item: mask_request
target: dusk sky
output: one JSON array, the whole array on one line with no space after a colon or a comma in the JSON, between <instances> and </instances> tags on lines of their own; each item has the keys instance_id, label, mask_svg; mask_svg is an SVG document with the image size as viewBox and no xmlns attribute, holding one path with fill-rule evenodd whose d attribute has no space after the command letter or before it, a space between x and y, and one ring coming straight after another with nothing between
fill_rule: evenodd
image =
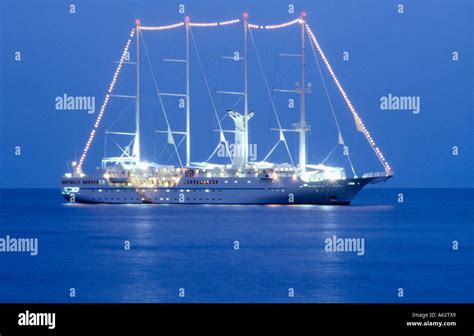
<instances>
[{"instance_id":1,"label":"dusk sky","mask_svg":"<svg viewBox=\"0 0 474 336\"><path fill-rule=\"evenodd\" d=\"M317 1L183 1L186 13L180 14L177 1L145 1L138 5L133 1L74 1L75 13L70 12L70 1L2 1L0 5L0 188L59 188L60 177L67 171L67 164L80 156L96 118L129 34L137 18L145 25L164 25L183 21L188 14L193 22L222 21L241 17L248 10L250 23L277 24L297 18L302 10L307 12L307 18L337 76L365 124L393 168L396 176L383 186L398 188L407 187L474 187L473 53L472 1ZM236 104L235 98L216 94L216 90L240 91L243 83L241 63L220 58L243 50L242 25L224 28L192 28L197 48L191 47L192 161L205 161L219 141L217 125L197 58L196 49L201 58L220 118L230 107L242 112L242 103ZM307 99L307 118L310 125L308 160L312 163L320 163L338 143L338 136L312 50L306 38L307 80L312 87ZM252 31L269 85L273 88L293 88L299 76L298 59L279 58L277 53L298 53L300 45L298 26L276 31ZM182 29L159 32L144 32L143 37L160 90L164 92L184 92L184 67L180 64L171 64L163 58L184 58L184 33ZM165 129L162 111L155 94L150 66L141 48L143 158L152 161L177 163L164 135L157 134L154 130ZM258 160L263 159L278 139L278 133L268 130L277 126L265 88L255 50L249 43L249 109L256 113L250 124L250 143L258 146ZM349 146L355 168L359 173L384 171L362 135L357 131L350 113L322 61L318 59L346 142ZM84 166L85 173L95 170L104 154L104 132L125 111L112 130L134 131L133 108L126 110L131 101L116 99L109 104ZM65 95L95 97L95 114L84 110L56 110L56 98ZM274 98L283 127L290 128L298 119L298 106L292 110L287 104L292 95L275 93ZM382 110L381 99L390 96L418 98L419 113L402 109ZM166 98L165 103L173 129L184 131L184 109L180 109L176 98ZM135 70L132 65L124 65L115 93L133 95ZM282 145L269 160L276 162L289 162ZM339 147L328 160L328 164L345 165ZM297 135L287 134L293 159L297 159ZM233 129L230 118L224 118L224 129ZM108 139L107 153L114 154L113 141ZM289 4L294 4L295 14L289 13ZM398 3L404 3L403 13L399 13ZM133 40L131 59L136 58ZM184 144L180 149L184 158Z\"/></svg>"}]
</instances>

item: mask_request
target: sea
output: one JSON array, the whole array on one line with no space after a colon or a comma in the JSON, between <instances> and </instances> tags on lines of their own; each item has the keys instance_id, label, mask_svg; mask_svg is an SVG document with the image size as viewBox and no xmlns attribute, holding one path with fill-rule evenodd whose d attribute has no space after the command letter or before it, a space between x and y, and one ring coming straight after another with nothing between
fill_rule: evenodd
<instances>
[{"instance_id":1,"label":"sea","mask_svg":"<svg viewBox=\"0 0 474 336\"><path fill-rule=\"evenodd\" d=\"M5 251L0 252L0 303L299 303L474 303L474 189L367 189L363 190L350 206L202 205L117 205L68 203L61 196L59 189L0 189L0 239L37 238L37 253ZM329 244L338 240L363 242L363 250L331 248Z\"/></svg>"}]
</instances>

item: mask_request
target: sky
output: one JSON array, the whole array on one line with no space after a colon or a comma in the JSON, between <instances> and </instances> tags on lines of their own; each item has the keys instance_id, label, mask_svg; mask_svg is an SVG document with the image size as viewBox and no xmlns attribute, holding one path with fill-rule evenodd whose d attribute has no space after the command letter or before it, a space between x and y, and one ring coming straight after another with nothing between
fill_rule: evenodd
<instances>
[{"instance_id":1,"label":"sky","mask_svg":"<svg viewBox=\"0 0 474 336\"><path fill-rule=\"evenodd\" d=\"M143 25L165 25L183 21L186 15L194 22L222 21L241 17L246 10L249 14L249 22L259 24L277 24L297 18L302 11L307 12L307 21L315 33L334 71L363 121L395 172L395 177L383 185L392 188L474 188L473 52L472 1L253 1L73 1L75 12L71 13L70 1L4 1L0 3L0 188L55 188L73 160L80 157L109 85L135 19L140 19ZM192 161L205 161L220 141L212 101L225 129L233 129L231 118L225 118L226 110L232 108L242 113L243 105L233 96L218 94L216 90L243 91L243 63L221 58L238 52L243 54L243 25L235 25L224 28L192 28L191 56L191 117ZM298 58L277 56L283 53L300 54L299 26L272 31L252 31L253 42L249 42L249 109L256 114L251 121L249 142L256 145L258 159L262 159L278 140L277 123L265 86L265 79L272 89L293 89L300 76ZM320 58L323 82L314 56L306 37L306 81L311 84L311 93L307 95L306 113L311 129L308 135L308 160L313 163L325 162L350 169L338 143L338 134L323 83L327 86L328 93L357 174L383 170L361 133L357 131L349 111ZM183 59L185 50L184 29L161 32L144 32L140 47L142 155L145 160L176 164L176 158L164 135L154 131L166 129L163 114L154 87L153 73L161 92L182 93L186 89L183 64L162 61L167 58ZM128 141L126 137L105 136L105 131L134 132L133 107L127 99L112 98L84 164L85 173L99 166L105 151L109 155L117 154L115 142L121 146ZM274 93L272 97L283 128L289 128L298 121L298 95ZM64 95L95 97L95 112L57 109L56 100ZM184 131L185 110L179 107L178 97L164 98L165 109L174 131ZM133 65L124 65L117 82L115 94L134 95L136 70ZM390 97L409 97L419 104L419 114L407 109L382 109L381 100ZM269 160L275 162L290 162L284 146L279 145ZM293 159L297 161L297 135L287 133L288 145ZM295 99L295 109L288 106L288 99ZM134 40L130 56L135 59ZM210 87L212 102L206 87L206 79ZM264 78L259 67L259 57L263 66ZM226 158L217 158L215 162L225 163ZM179 4L184 4L184 13L179 12ZM184 144L179 149L184 159ZM294 13L289 13L290 5L294 5ZM204 71L204 78L199 63L200 58ZM227 140L234 141L230 132Z\"/></svg>"}]
</instances>

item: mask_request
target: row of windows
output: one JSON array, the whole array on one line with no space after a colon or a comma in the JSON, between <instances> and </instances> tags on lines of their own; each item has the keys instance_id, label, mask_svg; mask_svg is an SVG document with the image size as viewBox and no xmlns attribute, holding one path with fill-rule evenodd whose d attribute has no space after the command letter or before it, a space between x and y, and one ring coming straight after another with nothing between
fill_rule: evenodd
<instances>
[{"instance_id":1,"label":"row of windows","mask_svg":"<svg viewBox=\"0 0 474 336\"><path fill-rule=\"evenodd\" d=\"M65 185L76 185L80 184L80 180L62 180L62 184Z\"/></svg>"},{"instance_id":2,"label":"row of windows","mask_svg":"<svg viewBox=\"0 0 474 336\"><path fill-rule=\"evenodd\" d=\"M127 192L127 191L131 192L135 192L137 191L133 188L125 188L123 189L89 189L90 191L95 192L95 191L102 192L113 192L111 191L120 192Z\"/></svg>"},{"instance_id":3,"label":"row of windows","mask_svg":"<svg viewBox=\"0 0 474 336\"><path fill-rule=\"evenodd\" d=\"M108 200L112 201L116 199L112 198L101 198L95 199L97 198L92 198L93 201L97 200L101 201L104 200ZM129 199L125 198L116 198L117 201L126 201ZM138 198L131 198L128 200L133 201L139 201L142 199Z\"/></svg>"},{"instance_id":4,"label":"row of windows","mask_svg":"<svg viewBox=\"0 0 474 336\"><path fill-rule=\"evenodd\" d=\"M99 181L97 180L83 180L83 184L86 185L99 185Z\"/></svg>"},{"instance_id":5,"label":"row of windows","mask_svg":"<svg viewBox=\"0 0 474 336\"><path fill-rule=\"evenodd\" d=\"M191 200L196 201L198 200L200 201L204 201L202 200L209 201L222 201L222 199L221 198L217 199L213 198L212 199L206 198L204 199L200 198L198 199L194 198ZM159 198L160 201L168 201L171 199L167 198ZM186 201L190 201L191 199L190 198L186 198ZM152 199L155 201L158 201L158 199L156 198ZM178 199L176 198L174 198L174 201L178 201Z\"/></svg>"},{"instance_id":6,"label":"row of windows","mask_svg":"<svg viewBox=\"0 0 474 336\"><path fill-rule=\"evenodd\" d=\"M186 191L188 193L192 191L192 192L203 191L203 190L206 192L220 192L223 190L219 189L203 189L199 188L201 189L185 189L187 190L182 189L178 190L178 189L169 190L171 189L166 189L166 192L170 192L170 191L183 193L184 192ZM156 189L154 189L153 192L160 192ZM142 191L143 192L145 192L144 188Z\"/></svg>"},{"instance_id":7,"label":"row of windows","mask_svg":"<svg viewBox=\"0 0 474 336\"><path fill-rule=\"evenodd\" d=\"M62 185L77 185L81 184L81 180L62 180ZM97 185L102 184L101 181L97 180L82 180L82 184L85 185Z\"/></svg>"},{"instance_id":8,"label":"row of windows","mask_svg":"<svg viewBox=\"0 0 474 336\"><path fill-rule=\"evenodd\" d=\"M218 184L218 180L186 180L185 179L184 184Z\"/></svg>"}]
</instances>

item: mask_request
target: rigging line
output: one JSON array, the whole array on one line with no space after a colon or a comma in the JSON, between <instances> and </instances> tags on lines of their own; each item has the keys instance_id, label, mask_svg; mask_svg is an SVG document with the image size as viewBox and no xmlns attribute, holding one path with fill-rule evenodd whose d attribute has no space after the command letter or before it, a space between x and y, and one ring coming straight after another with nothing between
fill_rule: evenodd
<instances>
[{"instance_id":1,"label":"rigging line","mask_svg":"<svg viewBox=\"0 0 474 336\"><path fill-rule=\"evenodd\" d=\"M368 171L368 168L366 162L357 157L354 158L355 163L357 163L357 166L363 167L360 169L363 171Z\"/></svg>"},{"instance_id":2,"label":"rigging line","mask_svg":"<svg viewBox=\"0 0 474 336\"><path fill-rule=\"evenodd\" d=\"M122 153L120 157L123 157L126 153L127 157L130 157L129 153L127 153L127 151L122 148L113 138L112 140L117 147L122 151ZM125 147L128 147L129 148L134 140L133 138L132 141Z\"/></svg>"},{"instance_id":3,"label":"rigging line","mask_svg":"<svg viewBox=\"0 0 474 336\"><path fill-rule=\"evenodd\" d=\"M335 112L332 101L329 94L325 79L324 78L320 65L319 61L317 57L316 52L312 43L310 43L313 54L317 65L321 80L323 84L324 89L328 102L331 111L338 131L341 135L342 133Z\"/></svg>"},{"instance_id":4,"label":"rigging line","mask_svg":"<svg viewBox=\"0 0 474 336\"><path fill-rule=\"evenodd\" d=\"M196 55L202 74L206 87L215 115L216 119L218 122L218 124L220 132L219 137L223 136L226 149L227 153L228 152L231 163L233 163L232 157L231 157L227 142L225 138L225 137L219 117L211 91L204 69L200 55L198 50L197 47L196 41L194 37L193 31L190 27L189 29L190 33Z\"/></svg>"},{"instance_id":5,"label":"rigging line","mask_svg":"<svg viewBox=\"0 0 474 336\"><path fill-rule=\"evenodd\" d=\"M277 82L276 83L277 87L281 87L281 84L282 80L287 78L289 76L287 75L291 73L295 70L294 69L298 67L298 65L297 63L293 63L289 68L283 71L280 71L280 75Z\"/></svg>"},{"instance_id":6,"label":"rigging line","mask_svg":"<svg viewBox=\"0 0 474 336\"><path fill-rule=\"evenodd\" d=\"M274 74L273 82L271 82L277 85L277 86L281 86L282 79L280 78L284 78L298 66L299 65L293 62L289 69L280 71L276 71ZM283 48L288 42L293 35L295 35L295 30L291 29L288 32L286 39L281 45L277 52L276 59L277 59L276 66L278 70L280 67L280 60L281 56L277 55L283 50ZM279 77L277 82L277 76L279 72Z\"/></svg>"},{"instance_id":7,"label":"rigging line","mask_svg":"<svg viewBox=\"0 0 474 336\"><path fill-rule=\"evenodd\" d=\"M233 110L242 100L243 98L243 95L241 95L236 101L232 107Z\"/></svg>"},{"instance_id":8,"label":"rigging line","mask_svg":"<svg viewBox=\"0 0 474 336\"><path fill-rule=\"evenodd\" d=\"M179 142L178 141L177 148L181 147L180 146L183 142L186 137L184 134L183 136Z\"/></svg>"},{"instance_id":9,"label":"rigging line","mask_svg":"<svg viewBox=\"0 0 474 336\"><path fill-rule=\"evenodd\" d=\"M182 143L186 137L187 136L183 136L181 140L179 142L177 146L178 149ZM170 160L174 154L175 153L171 153L167 160L166 159L165 164L167 164Z\"/></svg>"},{"instance_id":10,"label":"rigging line","mask_svg":"<svg viewBox=\"0 0 474 336\"><path fill-rule=\"evenodd\" d=\"M338 144L336 144L333 148L321 163L322 164L323 164L327 161L337 148L338 146Z\"/></svg>"},{"instance_id":11,"label":"rigging line","mask_svg":"<svg viewBox=\"0 0 474 336\"><path fill-rule=\"evenodd\" d=\"M352 173L353 171L353 176L356 177L357 175L356 173L353 165L352 162L350 155L350 151L349 149L347 155L349 163L351 167Z\"/></svg>"},{"instance_id":12,"label":"rigging line","mask_svg":"<svg viewBox=\"0 0 474 336\"><path fill-rule=\"evenodd\" d=\"M200 55L198 51L197 46L192 29L190 28L189 30L191 34L190 34L192 39L194 48L197 58L203 77L206 87L211 103L213 109L217 120L218 120L218 124L221 131L222 129L221 124L220 124L218 115L214 100L212 96L208 81L204 70Z\"/></svg>"},{"instance_id":13,"label":"rigging line","mask_svg":"<svg viewBox=\"0 0 474 336\"><path fill-rule=\"evenodd\" d=\"M155 146L156 144L156 140L157 138L160 143L159 144L159 149L157 152L155 149L154 161L158 160L159 155L161 155L163 151L167 152L164 154L170 154L169 148L168 144L161 140L161 137L155 137L154 140Z\"/></svg>"},{"instance_id":14,"label":"rigging line","mask_svg":"<svg viewBox=\"0 0 474 336\"><path fill-rule=\"evenodd\" d=\"M251 39L257 58L258 62L265 85L266 91L271 103L272 108L276 118L280 132L281 132L282 127L278 115L276 108L265 74L263 67L253 35L252 31L253 30L249 29L250 41ZM290 152L288 147L284 133L283 132L283 137L286 149L292 164L292 165L294 169L294 163Z\"/></svg>"},{"instance_id":15,"label":"rigging line","mask_svg":"<svg viewBox=\"0 0 474 336\"><path fill-rule=\"evenodd\" d=\"M152 162L157 162L156 153L156 139L153 138L153 153L152 158L153 158Z\"/></svg>"},{"instance_id":16,"label":"rigging line","mask_svg":"<svg viewBox=\"0 0 474 336\"><path fill-rule=\"evenodd\" d=\"M286 35L286 37L282 43L277 51L277 54L275 58L276 60L275 68L277 69L279 68L280 58L279 54L283 49L283 47L287 44L290 39L290 35L291 37L294 33L294 31L290 29ZM278 72L279 71L275 71L273 76L273 80L272 83L275 83Z\"/></svg>"},{"instance_id":17,"label":"rigging line","mask_svg":"<svg viewBox=\"0 0 474 336\"><path fill-rule=\"evenodd\" d=\"M282 140L278 140L271 150L270 151L263 160L265 163L266 161L277 147L281 141Z\"/></svg>"},{"instance_id":18,"label":"rigging line","mask_svg":"<svg viewBox=\"0 0 474 336\"><path fill-rule=\"evenodd\" d=\"M104 154L103 156L104 158L107 157L107 138L105 135L104 142Z\"/></svg>"},{"instance_id":19,"label":"rigging line","mask_svg":"<svg viewBox=\"0 0 474 336\"><path fill-rule=\"evenodd\" d=\"M280 66L280 58L277 54L276 56L276 59L274 67L275 70L273 75L272 84L272 88L274 88L274 86L277 80L277 76L280 71L279 72Z\"/></svg>"},{"instance_id":20,"label":"rigging line","mask_svg":"<svg viewBox=\"0 0 474 336\"><path fill-rule=\"evenodd\" d=\"M119 146L115 140L112 140L115 144L122 152L122 153L120 157L124 157L123 156L125 152L120 145Z\"/></svg>"},{"instance_id":21,"label":"rigging line","mask_svg":"<svg viewBox=\"0 0 474 336\"><path fill-rule=\"evenodd\" d=\"M215 154L218 150L220 146L221 142L219 142L216 147L212 153L207 159L205 162L207 163Z\"/></svg>"},{"instance_id":22,"label":"rigging line","mask_svg":"<svg viewBox=\"0 0 474 336\"><path fill-rule=\"evenodd\" d=\"M310 43L313 54L317 65L321 80L323 84L324 90L327 97L328 103L334 119L339 134L342 138L342 132L338 121L336 115L332 101L328 91L327 85L322 72L319 60L318 59L315 48L313 44L314 43ZM354 167L350 158L350 152L348 151L347 155L353 175L355 176L356 174Z\"/></svg>"},{"instance_id":23,"label":"rigging line","mask_svg":"<svg viewBox=\"0 0 474 336\"><path fill-rule=\"evenodd\" d=\"M128 147L129 150L132 145L133 142L134 144L135 138L134 136L129 143L127 147ZM130 157L130 153L128 153L129 158Z\"/></svg>"},{"instance_id":24,"label":"rigging line","mask_svg":"<svg viewBox=\"0 0 474 336\"><path fill-rule=\"evenodd\" d=\"M163 100L159 89L158 86L151 62L144 39L143 34L138 34L141 36L144 48L145 53L152 76L154 83L155 89L157 93L159 100L165 119L168 131L172 130L171 129L170 124L168 120ZM173 139L173 145L181 168L183 168L183 165L172 133L171 132L171 136Z\"/></svg>"},{"instance_id":25,"label":"rigging line","mask_svg":"<svg viewBox=\"0 0 474 336\"><path fill-rule=\"evenodd\" d=\"M226 119L228 116L228 114L224 114L222 118L220 120L221 124L225 118Z\"/></svg>"},{"instance_id":26,"label":"rigging line","mask_svg":"<svg viewBox=\"0 0 474 336\"><path fill-rule=\"evenodd\" d=\"M218 88L222 86L222 82L220 74L222 73L222 59L220 58L218 58L217 74L215 77L214 88L214 92L216 92ZM218 102L219 106L223 105L222 104L222 97Z\"/></svg>"},{"instance_id":27,"label":"rigging line","mask_svg":"<svg viewBox=\"0 0 474 336\"><path fill-rule=\"evenodd\" d=\"M118 121L124 114L126 112L127 112L130 107L136 103L133 101L131 102L130 102L128 106L126 106L124 110L120 112L119 116L118 116L106 130L107 131L109 131Z\"/></svg>"}]
</instances>

